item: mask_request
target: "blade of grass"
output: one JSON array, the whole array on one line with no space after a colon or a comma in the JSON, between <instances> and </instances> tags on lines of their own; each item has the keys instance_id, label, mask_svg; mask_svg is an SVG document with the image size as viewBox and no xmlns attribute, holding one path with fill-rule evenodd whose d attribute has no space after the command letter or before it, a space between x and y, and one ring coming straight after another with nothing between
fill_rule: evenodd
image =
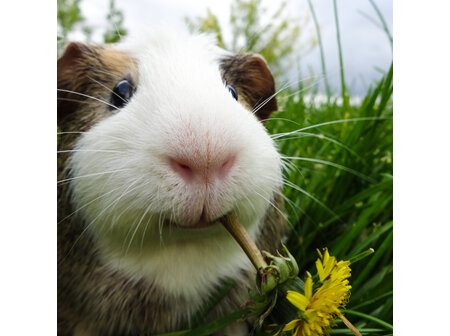
<instances>
[{"instance_id":1,"label":"blade of grass","mask_svg":"<svg viewBox=\"0 0 450 336\"><path fill-rule=\"evenodd\" d=\"M363 318L379 325L391 331L393 330L393 326L390 324L378 318L356 311L347 309L342 312L345 314L347 314Z\"/></svg>"},{"instance_id":2,"label":"blade of grass","mask_svg":"<svg viewBox=\"0 0 450 336\"><path fill-rule=\"evenodd\" d=\"M323 46L320 29L318 22L313 5L312 4L311 0L308 0L309 8L310 8L314 23L318 41L320 54L321 62L322 72L324 76L324 80L327 96L327 101L329 105L331 94L331 92L330 87L328 82L328 78L325 61Z\"/></svg>"},{"instance_id":3,"label":"blade of grass","mask_svg":"<svg viewBox=\"0 0 450 336\"><path fill-rule=\"evenodd\" d=\"M362 303L351 307L353 310L361 308L372 304L378 301L379 300L389 297L392 297L393 293L392 289L391 291L388 292L378 296L372 299L366 301Z\"/></svg>"},{"instance_id":4,"label":"blade of grass","mask_svg":"<svg viewBox=\"0 0 450 336\"><path fill-rule=\"evenodd\" d=\"M371 270L373 269L377 262L389 247L390 248L392 249L392 244L393 232L391 231L384 241L369 261L366 266L356 279L352 284L355 288L358 288L362 282L363 281L369 276Z\"/></svg>"},{"instance_id":5,"label":"blade of grass","mask_svg":"<svg viewBox=\"0 0 450 336\"><path fill-rule=\"evenodd\" d=\"M340 69L341 81L342 91L343 107L347 110L349 107L349 103L348 98L346 92L346 87L344 75L344 69L342 51L340 32L338 15L337 4L336 0L333 1L334 7L334 12L336 27L337 41L338 45L339 57Z\"/></svg>"},{"instance_id":6,"label":"blade of grass","mask_svg":"<svg viewBox=\"0 0 450 336\"><path fill-rule=\"evenodd\" d=\"M393 43L393 39L386 22L381 12L378 7L373 0L369 0L369 1L373 7L377 14L382 24L390 43L392 49Z\"/></svg>"},{"instance_id":7,"label":"blade of grass","mask_svg":"<svg viewBox=\"0 0 450 336\"><path fill-rule=\"evenodd\" d=\"M367 295L372 295L372 292L378 290L384 283L392 291L392 283L387 283L386 278L387 280L392 273L392 268L393 270L392 264L379 268L376 273L372 274L370 279L363 285L359 287L352 286L352 291L351 300L354 302L361 302L361 300L365 300L367 297ZM382 293L387 290L382 289Z\"/></svg>"},{"instance_id":8,"label":"blade of grass","mask_svg":"<svg viewBox=\"0 0 450 336\"><path fill-rule=\"evenodd\" d=\"M362 241L353 249L353 253L358 253L366 248L371 245L373 241L377 239L387 231L393 228L393 221L390 221L374 232L373 232Z\"/></svg>"},{"instance_id":9,"label":"blade of grass","mask_svg":"<svg viewBox=\"0 0 450 336\"><path fill-rule=\"evenodd\" d=\"M381 329L371 328L366 328L364 329L359 329L359 330L363 335L378 334L385 331L386 330ZM348 329L332 329L334 330L330 330L329 333L331 335L354 335L353 332Z\"/></svg>"},{"instance_id":10,"label":"blade of grass","mask_svg":"<svg viewBox=\"0 0 450 336\"><path fill-rule=\"evenodd\" d=\"M379 209L384 207L388 203L392 201L392 195L386 199L381 199L373 204L369 207L363 210L360 216L349 232L344 236L332 250L336 255L347 255L348 249L352 246L351 242L355 240L355 239L368 225L372 223L373 219L378 215ZM369 264L377 254L378 249L371 258Z\"/></svg>"},{"instance_id":11,"label":"blade of grass","mask_svg":"<svg viewBox=\"0 0 450 336\"><path fill-rule=\"evenodd\" d=\"M383 26L381 25L373 18L368 14L360 10L357 10L358 14L359 14L365 18L370 22L380 29L384 30Z\"/></svg>"}]
</instances>

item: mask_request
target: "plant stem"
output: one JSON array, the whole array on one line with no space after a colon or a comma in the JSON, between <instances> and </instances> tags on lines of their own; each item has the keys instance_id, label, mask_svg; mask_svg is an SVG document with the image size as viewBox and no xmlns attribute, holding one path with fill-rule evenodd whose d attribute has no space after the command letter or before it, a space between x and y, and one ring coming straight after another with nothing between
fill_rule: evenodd
<instances>
[{"instance_id":1,"label":"plant stem","mask_svg":"<svg viewBox=\"0 0 450 336\"><path fill-rule=\"evenodd\" d=\"M353 332L355 336L362 336L362 334L352 325L350 321L349 321L341 314L339 314L339 317L349 329Z\"/></svg>"},{"instance_id":2,"label":"plant stem","mask_svg":"<svg viewBox=\"0 0 450 336\"><path fill-rule=\"evenodd\" d=\"M249 258L257 270L267 267L267 264L264 259L260 251L241 223L237 219L234 215L229 214L222 219L222 223L227 230L231 234L241 247Z\"/></svg>"},{"instance_id":3,"label":"plant stem","mask_svg":"<svg viewBox=\"0 0 450 336\"><path fill-rule=\"evenodd\" d=\"M373 248L369 248L369 249L349 259L351 264L361 260L375 252Z\"/></svg>"}]
</instances>

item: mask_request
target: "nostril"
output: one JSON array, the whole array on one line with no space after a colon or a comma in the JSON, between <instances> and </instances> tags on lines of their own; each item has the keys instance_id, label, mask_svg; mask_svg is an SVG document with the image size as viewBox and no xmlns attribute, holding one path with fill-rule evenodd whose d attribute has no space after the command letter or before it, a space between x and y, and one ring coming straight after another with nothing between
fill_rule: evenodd
<instances>
[{"instance_id":1,"label":"nostril","mask_svg":"<svg viewBox=\"0 0 450 336\"><path fill-rule=\"evenodd\" d=\"M194 172L190 166L180 161L170 158L170 165L172 169L184 179L188 181L192 180L194 176Z\"/></svg>"},{"instance_id":2,"label":"nostril","mask_svg":"<svg viewBox=\"0 0 450 336\"><path fill-rule=\"evenodd\" d=\"M226 177L234 164L235 160L235 156L231 156L233 157L229 157L222 165L219 169L218 174L219 178L223 179L224 178Z\"/></svg>"},{"instance_id":3,"label":"nostril","mask_svg":"<svg viewBox=\"0 0 450 336\"><path fill-rule=\"evenodd\" d=\"M214 178L225 179L228 175L235 163L235 156L230 156L225 160L218 159L207 162L200 159L196 161L177 158L169 158L170 167L173 171L187 182L191 182L197 179L205 180L207 182L211 182Z\"/></svg>"}]
</instances>

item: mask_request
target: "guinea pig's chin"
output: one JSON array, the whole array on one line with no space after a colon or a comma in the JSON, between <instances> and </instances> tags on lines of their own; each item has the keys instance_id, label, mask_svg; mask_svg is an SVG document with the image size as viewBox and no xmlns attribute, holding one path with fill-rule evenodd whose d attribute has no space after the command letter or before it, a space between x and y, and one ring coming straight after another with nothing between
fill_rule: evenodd
<instances>
[{"instance_id":1,"label":"guinea pig's chin","mask_svg":"<svg viewBox=\"0 0 450 336\"><path fill-rule=\"evenodd\" d=\"M210 220L207 219L202 216L197 220L193 222L188 222L180 220L181 221L175 221L165 220L164 224L166 228L167 227L182 231L187 230L191 231L204 230L213 227L222 225L221 223L223 218L232 211L228 212L228 213Z\"/></svg>"},{"instance_id":2,"label":"guinea pig's chin","mask_svg":"<svg viewBox=\"0 0 450 336\"><path fill-rule=\"evenodd\" d=\"M220 224L220 218L216 220L208 221L202 218L199 219L201 220L195 221L197 222L187 224L183 223L171 222L167 220L166 219L165 225L170 227L171 226L175 227L176 229L185 230L183 229L190 230L196 230L208 228L214 225Z\"/></svg>"}]
</instances>

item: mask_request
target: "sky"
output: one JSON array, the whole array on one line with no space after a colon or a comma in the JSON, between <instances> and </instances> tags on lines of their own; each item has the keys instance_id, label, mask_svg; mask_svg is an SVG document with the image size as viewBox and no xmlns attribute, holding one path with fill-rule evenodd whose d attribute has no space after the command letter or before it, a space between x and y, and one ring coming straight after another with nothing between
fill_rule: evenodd
<instances>
[{"instance_id":1,"label":"sky","mask_svg":"<svg viewBox=\"0 0 450 336\"><path fill-rule=\"evenodd\" d=\"M378 17L369 0L338 0L337 2L346 81L352 95L364 95L370 85L380 78L383 71L387 71L392 61L392 52L391 45L386 34L382 28ZM220 25L225 32L229 31L228 21L232 0L213 1L203 0L191 0L187 1L179 0L116 0L116 7L123 11L125 18L124 25L130 35L135 35L149 26L161 23L178 28L183 28L185 16L192 18L205 15L208 7L218 17ZM333 0L312 0L321 31L328 77L333 91L338 94L341 89L340 82L338 49L333 7ZM310 11L306 0L287 0L287 6L291 16L301 18L309 18L310 23L306 32L300 39L295 57L300 65L300 77L307 78L314 76L320 81L322 70L320 63L320 55L318 46L308 51L305 42L316 36ZM106 22L105 18L109 4L109 0L81 0L81 10L89 25L94 27L93 41L101 42L101 35L105 28ZM383 15L391 34L393 17L392 0L374 0ZM299 78L299 69L295 65L286 76L289 82L296 82ZM263 0L262 5L267 7L269 12L277 9L280 1L268 0Z\"/></svg>"}]
</instances>

